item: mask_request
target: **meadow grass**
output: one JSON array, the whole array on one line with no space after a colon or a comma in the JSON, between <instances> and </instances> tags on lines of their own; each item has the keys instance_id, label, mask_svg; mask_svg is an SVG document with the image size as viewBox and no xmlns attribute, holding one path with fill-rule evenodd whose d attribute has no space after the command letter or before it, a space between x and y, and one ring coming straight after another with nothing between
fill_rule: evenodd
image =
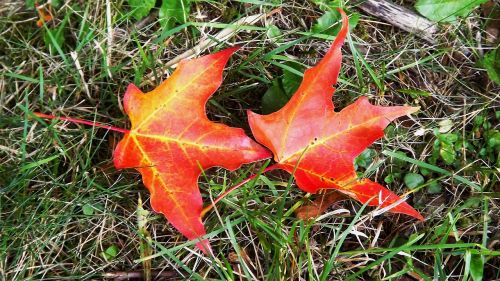
<instances>
[{"instance_id":1,"label":"meadow grass","mask_svg":"<svg viewBox=\"0 0 500 281\"><path fill-rule=\"evenodd\" d=\"M421 110L410 118L401 118L392 123L385 136L372 146L373 153L357 166L360 173L387 186L396 193L409 195L408 202L427 218L422 223L405 216L379 212L352 200L338 202L316 220L302 221L293 212L314 197L300 191L288 174L275 171L260 176L227 196L203 219L216 257L205 256L149 207L149 196L136 170L115 170L112 163L112 151L122 135L116 132L61 121L37 119L33 112L87 119L123 128L130 127L122 106L122 98L128 83L135 83L147 92L174 71L164 65L205 38L210 38L242 17L259 13L275 12L257 24L240 26L237 34L206 50L204 54L235 44L243 45L225 69L223 85L206 106L210 119L250 131L246 122L246 109L260 112L262 95L284 71L303 73L286 63L313 66L329 48L333 36L311 31L311 27L324 12L312 1L193 1L187 22L172 29L162 29L156 17L139 22L133 18L126 1L68 1L53 9L55 20L40 28L36 26L37 14L22 1L6 0L0 6L0 280L86 280L117 279L123 272L150 275L153 279L242 280L479 280L479 274L486 280L500 279L498 241L499 211L498 150L488 148L491 133L498 129L499 87L489 80L485 70L478 63L485 47L482 30L486 19L475 14L443 29L439 43L431 45L414 36L364 14L343 47L344 59L337 89L333 99L339 110L365 94L373 104L420 106ZM200 189L207 204L228 188L260 170L268 163L249 164L234 172L218 168L208 170L200 178ZM409 188L403 177L411 172L425 176L425 182ZM446 139L455 134L465 144L448 153ZM351 12L357 12L354 4L347 2L344 6ZM410 8L414 1L395 1ZM453 162L443 160L454 153Z\"/></svg>"}]
</instances>

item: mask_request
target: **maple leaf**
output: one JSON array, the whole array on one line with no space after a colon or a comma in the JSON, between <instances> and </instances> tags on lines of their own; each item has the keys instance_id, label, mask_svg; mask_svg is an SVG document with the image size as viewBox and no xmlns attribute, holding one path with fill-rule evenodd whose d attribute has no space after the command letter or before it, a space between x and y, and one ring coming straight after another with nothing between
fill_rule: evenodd
<instances>
[{"instance_id":1,"label":"maple leaf","mask_svg":"<svg viewBox=\"0 0 500 281\"><path fill-rule=\"evenodd\" d=\"M124 108L132 124L131 128L120 142L114 152L114 163L117 168L134 168L140 172L144 183L151 193L151 205L154 210L163 214L173 226L189 239L196 239L206 234L201 218L202 200L197 181L202 170L218 165L233 171L243 164L265 159L271 156L270 152L245 135L244 130L212 122L206 116L205 105L210 96L217 90L222 81L222 71L232 53L239 48L235 47L188 61L182 61L172 75L151 92L144 94L133 84L129 85L124 97ZM196 244L204 253L211 252L208 240L202 240Z\"/></svg>"},{"instance_id":2,"label":"maple leaf","mask_svg":"<svg viewBox=\"0 0 500 281\"><path fill-rule=\"evenodd\" d=\"M403 106L385 107L371 105L366 97L362 97L338 113L334 111L332 96L341 64L341 47L348 31L348 19L344 12L339 9L342 15L342 27L326 55L317 65L305 71L302 83L289 102L280 110L268 115L259 115L249 111L248 116L251 129L257 141L269 148L274 154L277 167L294 174L297 184L302 190L313 193L322 188L334 188L363 203L367 202L371 206L392 207L390 211L409 215L422 220L422 216L405 202L399 202L400 198L395 194L379 184L366 179L358 179L353 163L354 159L373 142L383 136L383 129L393 120L401 116L415 112L419 108Z\"/></svg>"}]
</instances>

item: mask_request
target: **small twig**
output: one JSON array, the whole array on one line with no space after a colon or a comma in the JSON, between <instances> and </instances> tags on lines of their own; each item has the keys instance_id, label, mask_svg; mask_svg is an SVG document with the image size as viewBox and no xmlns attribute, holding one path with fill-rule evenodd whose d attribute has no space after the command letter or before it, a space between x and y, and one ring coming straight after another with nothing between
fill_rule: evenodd
<instances>
[{"instance_id":1,"label":"small twig","mask_svg":"<svg viewBox=\"0 0 500 281\"><path fill-rule=\"evenodd\" d=\"M57 119L70 122L75 123L93 126L93 127L97 127L106 129L126 134L130 132L129 130L113 126L106 125L98 122L91 121L73 118L65 117L59 117L36 112L32 113L38 117L45 119Z\"/></svg>"},{"instance_id":2,"label":"small twig","mask_svg":"<svg viewBox=\"0 0 500 281\"><path fill-rule=\"evenodd\" d=\"M261 175L269 171L271 171L276 169L279 167L275 164L273 165L268 167L262 171L256 174L254 174L246 179L235 185L227 190L216 199L209 205L204 208L201 213L201 218L203 218L207 212L209 212L215 205L217 203L227 196L228 194L247 183Z\"/></svg>"}]
</instances>

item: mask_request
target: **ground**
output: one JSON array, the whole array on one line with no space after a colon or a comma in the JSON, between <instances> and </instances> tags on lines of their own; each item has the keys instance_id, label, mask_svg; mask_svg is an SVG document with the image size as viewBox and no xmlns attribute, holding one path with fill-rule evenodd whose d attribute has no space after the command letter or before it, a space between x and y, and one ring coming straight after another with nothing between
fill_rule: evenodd
<instances>
[{"instance_id":1,"label":"ground","mask_svg":"<svg viewBox=\"0 0 500 281\"><path fill-rule=\"evenodd\" d=\"M310 1L192 1L186 24L175 22L168 28L157 21L159 4L144 20L136 20L127 1L58 1L49 10L54 18L41 27L37 26L38 14L29 2L10 0L0 4L0 280L98 280L119 277L123 272L139 275L150 272L154 279L345 280L477 280L499 280L498 237L499 213L499 86L491 81L481 61L485 53L496 45L485 38L484 27L489 19L478 9L453 23L443 23L436 43L432 44L361 12L349 1L344 6L351 17L359 13L360 18L343 48L344 58L334 102L339 110L362 96L367 96L373 104L420 106L420 111L412 116L398 119L386 130L386 135L355 161L361 175L383 184L399 195L409 195L407 201L424 215L426 221L420 222L407 216L387 213L376 216L375 209L351 200L337 202L318 218L306 221L298 219L293 210L315 198L299 190L287 174L276 172L265 174L254 184L247 184L228 195L204 220L215 255L214 259L205 256L149 207L149 196L136 170L118 170L113 167L112 153L121 133L60 121L35 119L32 111L92 120L123 128L130 127L121 100L128 83L135 83L144 91L150 90L174 70L164 66L180 54L243 17L260 13L271 13L266 19L242 26L237 34L201 52L205 54L236 44L242 46L227 66L222 87L207 104L207 112L212 120L250 131L246 122L246 110L265 111L262 98L268 89L290 82L290 68L298 74L319 60L331 44L330 31L311 29L329 8ZM262 162L232 172L222 169L210 169L199 180L205 203L258 170ZM414 1L393 1L411 9Z\"/></svg>"}]
</instances>

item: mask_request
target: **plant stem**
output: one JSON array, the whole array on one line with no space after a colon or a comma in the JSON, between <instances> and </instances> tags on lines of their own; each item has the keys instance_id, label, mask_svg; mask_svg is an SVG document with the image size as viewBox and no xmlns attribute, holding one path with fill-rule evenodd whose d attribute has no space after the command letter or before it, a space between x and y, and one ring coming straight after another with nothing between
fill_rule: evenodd
<instances>
[{"instance_id":1,"label":"plant stem","mask_svg":"<svg viewBox=\"0 0 500 281\"><path fill-rule=\"evenodd\" d=\"M275 164L266 168L260 172L256 174L251 175L251 176L237 184L233 186L227 190L217 198L209 205L204 208L203 209L201 213L201 218L203 218L206 214L208 212L214 207L216 203L217 203L227 196L228 194L247 183L256 178L264 173L277 169L279 167Z\"/></svg>"},{"instance_id":2,"label":"plant stem","mask_svg":"<svg viewBox=\"0 0 500 281\"><path fill-rule=\"evenodd\" d=\"M94 127L98 127L126 134L130 132L129 130L117 127L111 126L96 122L92 121L85 120L72 118L64 117L59 117L36 112L32 113L38 117L46 119L57 119L74 123L89 125Z\"/></svg>"}]
</instances>

